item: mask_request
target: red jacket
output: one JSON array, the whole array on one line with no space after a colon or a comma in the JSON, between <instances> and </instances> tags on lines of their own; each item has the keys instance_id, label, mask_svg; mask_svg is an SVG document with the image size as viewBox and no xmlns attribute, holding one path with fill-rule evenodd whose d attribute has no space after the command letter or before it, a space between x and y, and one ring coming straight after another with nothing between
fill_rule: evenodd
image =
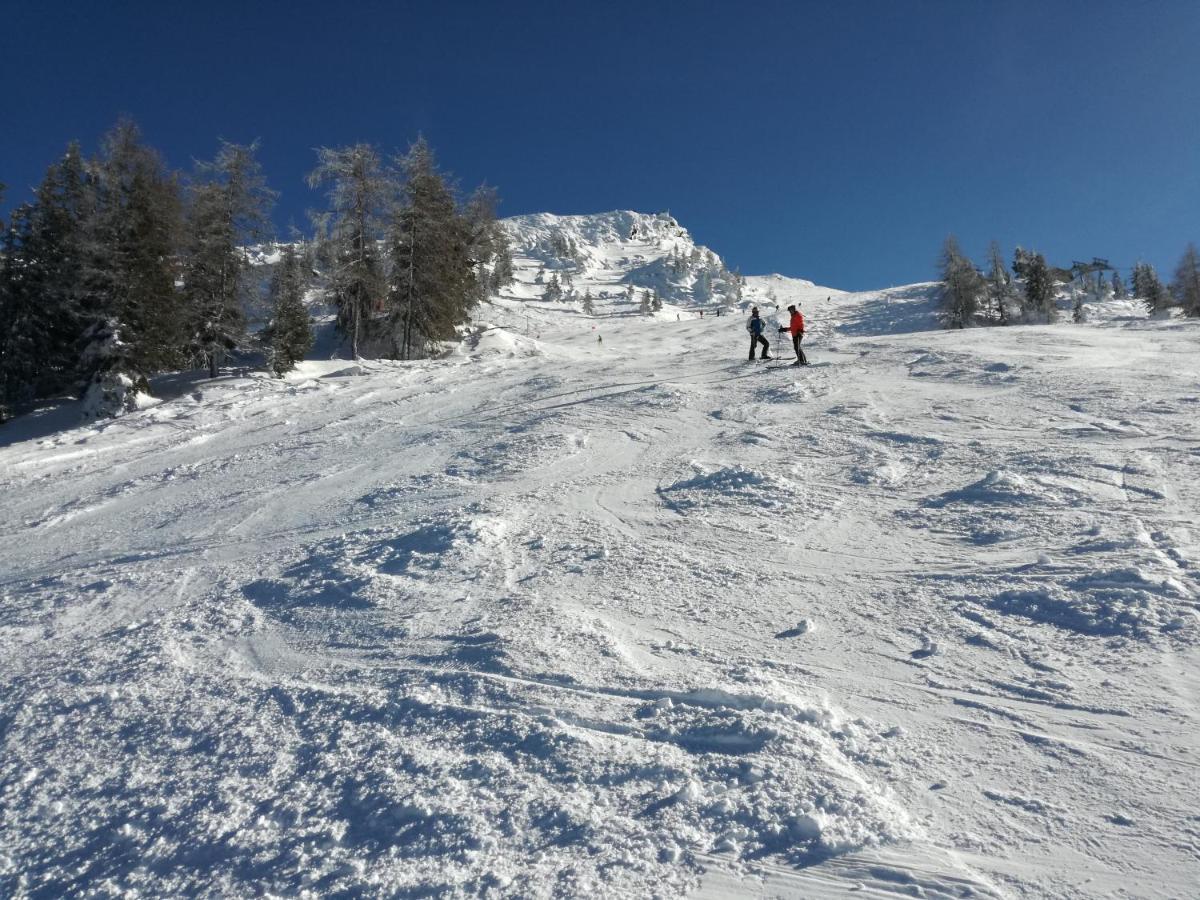
<instances>
[{"instance_id":1,"label":"red jacket","mask_svg":"<svg viewBox=\"0 0 1200 900\"><path fill-rule=\"evenodd\" d=\"M791 314L789 326L789 332L794 337L798 334L803 334L805 330L803 315L797 310Z\"/></svg>"}]
</instances>

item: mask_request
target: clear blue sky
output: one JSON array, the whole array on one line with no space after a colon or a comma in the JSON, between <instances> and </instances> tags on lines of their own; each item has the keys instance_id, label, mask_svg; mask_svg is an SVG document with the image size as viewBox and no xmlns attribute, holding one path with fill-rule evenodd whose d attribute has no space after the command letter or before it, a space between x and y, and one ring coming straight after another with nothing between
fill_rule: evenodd
<instances>
[{"instance_id":1,"label":"clear blue sky","mask_svg":"<svg viewBox=\"0 0 1200 900\"><path fill-rule=\"evenodd\" d=\"M994 236L1010 258L1014 243L1043 250L1055 264L1098 254L1126 266L1143 257L1168 275L1188 241L1200 242L1200 6L1195 0L1042 2L968 0L801 2L354 2L40 3L5 0L0 5L4 89L0 91L0 181L10 184L8 205L23 198L72 137L90 151L119 114L130 113L176 168L213 154L218 136L243 143L260 137L267 175L282 194L276 218L282 227L322 201L302 184L316 146L366 141L396 150L422 131L466 187L485 180L501 189L504 214L669 208L694 235L747 273L781 272L852 290L931 279L941 241L952 231L976 258Z\"/></svg>"}]
</instances>

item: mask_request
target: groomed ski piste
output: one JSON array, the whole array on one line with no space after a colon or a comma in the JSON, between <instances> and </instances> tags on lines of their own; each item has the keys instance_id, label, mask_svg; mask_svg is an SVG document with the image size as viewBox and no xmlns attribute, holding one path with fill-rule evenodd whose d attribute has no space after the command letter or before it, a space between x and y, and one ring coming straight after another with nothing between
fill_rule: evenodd
<instances>
[{"instance_id":1,"label":"groomed ski piste","mask_svg":"<svg viewBox=\"0 0 1200 900\"><path fill-rule=\"evenodd\" d=\"M690 236L665 218L623 214L512 219L518 281L480 309L464 341L442 358L405 363L312 358L284 380L253 372L157 382L158 403L118 419L83 426L69 406L24 417L0 427L0 895L17 898L174 896L819 897L1192 897L1200 880L1200 321L1149 319L1130 302L1089 304L1087 323L940 331L929 284L854 295L779 276L749 279L742 304L704 315L660 262ZM757 302L773 330L796 300L809 320L807 370L747 362L746 310ZM547 234L577 240L576 292L596 295L596 313L539 300ZM622 294L629 280L662 290L664 309L646 318Z\"/></svg>"}]
</instances>

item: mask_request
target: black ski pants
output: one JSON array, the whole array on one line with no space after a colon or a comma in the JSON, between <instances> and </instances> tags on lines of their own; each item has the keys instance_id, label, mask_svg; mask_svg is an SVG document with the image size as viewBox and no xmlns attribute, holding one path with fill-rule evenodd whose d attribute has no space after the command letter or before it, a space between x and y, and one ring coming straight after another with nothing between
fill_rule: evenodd
<instances>
[{"instance_id":1,"label":"black ski pants","mask_svg":"<svg viewBox=\"0 0 1200 900\"><path fill-rule=\"evenodd\" d=\"M797 362L802 365L809 364L801 347L801 343L804 336L804 332L800 332L792 336L795 354Z\"/></svg>"},{"instance_id":2,"label":"black ski pants","mask_svg":"<svg viewBox=\"0 0 1200 900\"><path fill-rule=\"evenodd\" d=\"M749 359L753 361L756 347L761 341L762 347L762 351L759 358L766 358L769 351L769 343L765 337L761 334L756 335L752 334L749 355Z\"/></svg>"}]
</instances>

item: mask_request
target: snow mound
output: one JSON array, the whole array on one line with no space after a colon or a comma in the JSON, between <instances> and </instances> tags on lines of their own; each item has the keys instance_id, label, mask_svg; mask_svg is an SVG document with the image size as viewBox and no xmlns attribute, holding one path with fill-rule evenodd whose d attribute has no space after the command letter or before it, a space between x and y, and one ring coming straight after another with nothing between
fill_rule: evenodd
<instances>
[{"instance_id":1,"label":"snow mound","mask_svg":"<svg viewBox=\"0 0 1200 900\"><path fill-rule=\"evenodd\" d=\"M983 478L960 489L951 491L925 501L928 507L944 507L952 504L997 505L1033 503L1061 499L1047 485L1032 477L1008 470L993 470Z\"/></svg>"},{"instance_id":2,"label":"snow mound","mask_svg":"<svg viewBox=\"0 0 1200 900\"><path fill-rule=\"evenodd\" d=\"M1194 632L1198 623L1194 608L1192 590L1176 579L1133 568L1116 568L1096 571L1043 586L1006 590L990 598L987 603L992 609L1085 635L1145 637L1157 633Z\"/></svg>"},{"instance_id":3,"label":"snow mound","mask_svg":"<svg viewBox=\"0 0 1200 900\"><path fill-rule=\"evenodd\" d=\"M542 341L526 335L521 335L507 329L493 325L483 324L478 332L460 347L459 352L468 351L473 355L484 357L497 357L509 359L539 357L547 355L548 349Z\"/></svg>"},{"instance_id":4,"label":"snow mound","mask_svg":"<svg viewBox=\"0 0 1200 900\"><path fill-rule=\"evenodd\" d=\"M770 510L784 508L799 492L798 485L785 478L738 465L720 467L712 469L700 463L692 463L696 473L693 477L680 480L660 489L659 493L670 506L681 511L733 505L743 506L750 505Z\"/></svg>"}]
</instances>

